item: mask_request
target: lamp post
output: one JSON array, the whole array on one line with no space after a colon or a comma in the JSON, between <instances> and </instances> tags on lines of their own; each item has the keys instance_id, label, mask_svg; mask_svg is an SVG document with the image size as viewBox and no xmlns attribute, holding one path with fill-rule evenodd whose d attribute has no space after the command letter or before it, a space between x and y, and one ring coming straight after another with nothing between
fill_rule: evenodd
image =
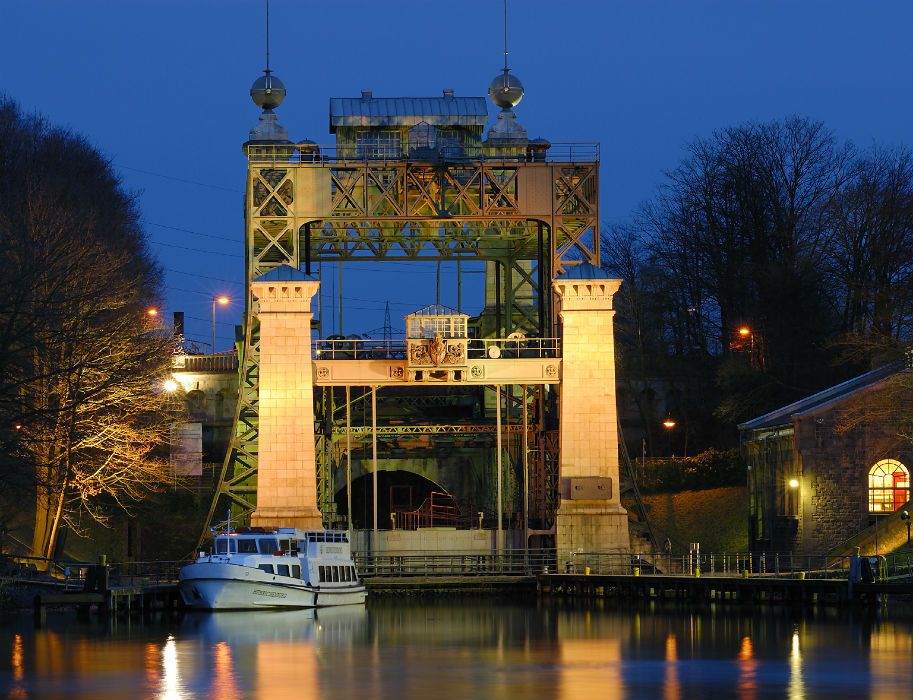
<instances>
[{"instance_id":1,"label":"lamp post","mask_svg":"<svg viewBox=\"0 0 913 700\"><path fill-rule=\"evenodd\" d=\"M212 331L212 338L211 351L213 355L216 352L215 343L216 315L216 308L217 304L223 306L228 305L230 301L228 297L224 295L220 295L220 296L212 298L212 323L211 327Z\"/></svg>"},{"instance_id":2,"label":"lamp post","mask_svg":"<svg viewBox=\"0 0 913 700\"><path fill-rule=\"evenodd\" d=\"M905 509L901 512L900 519L905 523L907 530L907 544L908 548L910 547L911 535L911 517L909 511Z\"/></svg>"},{"instance_id":3,"label":"lamp post","mask_svg":"<svg viewBox=\"0 0 913 700\"><path fill-rule=\"evenodd\" d=\"M671 435L677 424L674 418L672 418L671 414L667 414L667 417L663 420L662 424L667 433L667 452L670 460L672 456L671 447Z\"/></svg>"}]
</instances>

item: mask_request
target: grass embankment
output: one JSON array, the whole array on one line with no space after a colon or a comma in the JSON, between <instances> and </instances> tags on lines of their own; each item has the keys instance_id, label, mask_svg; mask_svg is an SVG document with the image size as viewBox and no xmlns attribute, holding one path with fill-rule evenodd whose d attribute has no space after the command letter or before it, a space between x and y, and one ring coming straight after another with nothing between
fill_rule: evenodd
<instances>
[{"instance_id":1,"label":"grass embankment","mask_svg":"<svg viewBox=\"0 0 913 700\"><path fill-rule=\"evenodd\" d=\"M748 509L746 488L742 486L732 486L711 489L670 493L644 494L643 498L648 515L655 530L658 542L661 546L666 537L670 537L675 552L686 551L689 543L699 541L702 552L745 552L748 546Z\"/></svg>"}]
</instances>

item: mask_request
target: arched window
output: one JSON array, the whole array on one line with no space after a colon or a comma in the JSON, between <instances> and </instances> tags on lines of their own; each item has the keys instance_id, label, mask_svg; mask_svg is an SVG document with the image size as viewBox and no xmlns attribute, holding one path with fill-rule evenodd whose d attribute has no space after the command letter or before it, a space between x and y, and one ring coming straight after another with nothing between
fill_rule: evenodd
<instances>
[{"instance_id":1,"label":"arched window","mask_svg":"<svg viewBox=\"0 0 913 700\"><path fill-rule=\"evenodd\" d=\"M869 513L887 513L894 512L910 499L910 490L909 471L905 466L896 460L886 459L876 463L869 471Z\"/></svg>"}]
</instances>

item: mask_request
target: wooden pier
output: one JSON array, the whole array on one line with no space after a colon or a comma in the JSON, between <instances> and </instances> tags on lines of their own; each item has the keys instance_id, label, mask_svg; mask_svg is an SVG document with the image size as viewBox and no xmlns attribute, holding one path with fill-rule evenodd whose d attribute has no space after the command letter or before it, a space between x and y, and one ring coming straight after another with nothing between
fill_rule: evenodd
<instances>
[{"instance_id":1,"label":"wooden pier","mask_svg":"<svg viewBox=\"0 0 913 700\"><path fill-rule=\"evenodd\" d=\"M102 591L68 591L38 594L33 599L33 611L37 622L44 622L48 607L75 607L82 613L88 613L94 608L98 614L116 615L145 614L155 610L174 610L181 606L180 596L175 583L127 585L112 586Z\"/></svg>"}]
</instances>

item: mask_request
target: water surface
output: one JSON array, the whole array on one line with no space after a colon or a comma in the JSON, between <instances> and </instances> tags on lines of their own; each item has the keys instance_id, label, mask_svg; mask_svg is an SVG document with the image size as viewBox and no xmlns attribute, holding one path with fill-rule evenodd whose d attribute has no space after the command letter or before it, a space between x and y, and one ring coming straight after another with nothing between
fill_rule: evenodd
<instances>
[{"instance_id":1,"label":"water surface","mask_svg":"<svg viewBox=\"0 0 913 700\"><path fill-rule=\"evenodd\" d=\"M77 620L75 613L50 616L44 628L34 629L27 615L0 621L0 690L12 698L298 699L394 698L398 700L611 698L628 699L736 698L741 700L827 698L910 699L913 695L913 624L905 608L877 612L818 609L796 614L777 606L748 611L730 607L687 608L590 604L586 607L454 598L435 604L406 598L371 601L367 609L340 608L317 611L199 613L148 620Z\"/></svg>"}]
</instances>

